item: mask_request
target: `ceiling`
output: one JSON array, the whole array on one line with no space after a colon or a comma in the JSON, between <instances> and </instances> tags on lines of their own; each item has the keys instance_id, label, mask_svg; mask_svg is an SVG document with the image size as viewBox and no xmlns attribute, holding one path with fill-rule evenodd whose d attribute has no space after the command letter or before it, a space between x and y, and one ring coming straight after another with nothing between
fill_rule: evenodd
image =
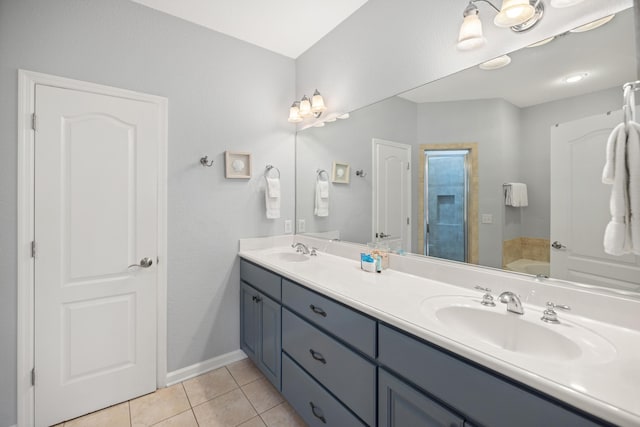
<instances>
[{"instance_id":1,"label":"ceiling","mask_svg":"<svg viewBox=\"0 0 640 427\"><path fill-rule=\"evenodd\" d=\"M279 0L275 1L255 0L132 0L132 1L228 35L294 59L303 53L369 0L325 0L321 1L305 0Z\"/></svg>"},{"instance_id":2,"label":"ceiling","mask_svg":"<svg viewBox=\"0 0 640 427\"><path fill-rule=\"evenodd\" d=\"M477 99L502 98L520 108L609 88L621 84L620 82L635 80L636 64L634 38L629 36L633 31L633 14L631 9L618 14L612 21L601 27L584 33L566 33L548 44L539 47L522 49L511 54L512 62L507 67L489 72L473 67L458 73L401 94L401 97L417 103L455 101ZM565 77L577 73L586 73L590 74L582 82L571 85L563 81Z\"/></svg>"}]
</instances>

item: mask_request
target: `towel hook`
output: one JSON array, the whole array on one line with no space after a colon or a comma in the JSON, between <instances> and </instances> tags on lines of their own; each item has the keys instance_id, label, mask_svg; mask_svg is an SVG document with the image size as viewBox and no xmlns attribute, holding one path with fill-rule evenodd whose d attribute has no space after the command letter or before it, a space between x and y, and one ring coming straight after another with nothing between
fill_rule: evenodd
<instances>
[{"instance_id":1,"label":"towel hook","mask_svg":"<svg viewBox=\"0 0 640 427\"><path fill-rule=\"evenodd\" d=\"M365 172L361 169L355 172L356 176L358 176L362 178L366 177L367 173Z\"/></svg>"},{"instance_id":2,"label":"towel hook","mask_svg":"<svg viewBox=\"0 0 640 427\"><path fill-rule=\"evenodd\" d=\"M322 179L322 174L324 173L326 177L326 180L324 181L329 181L329 176L326 170L322 169L317 169L317 181L321 181Z\"/></svg>"},{"instance_id":3,"label":"towel hook","mask_svg":"<svg viewBox=\"0 0 640 427\"><path fill-rule=\"evenodd\" d=\"M213 166L214 162L214 160L208 161L208 157L206 154L205 156L200 158L200 164L204 167L209 167Z\"/></svg>"},{"instance_id":4,"label":"towel hook","mask_svg":"<svg viewBox=\"0 0 640 427\"><path fill-rule=\"evenodd\" d=\"M271 170L275 169L276 172L277 170L277 178L280 178L280 170L276 167L272 165L268 164L270 165L266 165L265 172L264 174L265 178L268 178Z\"/></svg>"}]
</instances>

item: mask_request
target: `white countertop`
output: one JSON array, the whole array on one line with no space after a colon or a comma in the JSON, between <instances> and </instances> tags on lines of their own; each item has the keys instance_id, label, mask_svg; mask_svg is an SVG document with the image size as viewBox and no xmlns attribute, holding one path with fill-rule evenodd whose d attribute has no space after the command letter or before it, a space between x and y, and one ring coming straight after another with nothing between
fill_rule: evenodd
<instances>
[{"instance_id":1,"label":"white countertop","mask_svg":"<svg viewBox=\"0 0 640 427\"><path fill-rule=\"evenodd\" d=\"M290 262L281 260L273 254L294 250L283 244L286 240L271 238L267 241L279 246L266 248L262 245L241 245L240 256L320 293L339 301L371 316L557 398L569 404L610 422L623 426L640 426L640 332L634 327L624 327L560 311L561 325L547 324L539 320L544 307L524 303L525 317L533 319L541 326L562 333L569 328L591 331L603 339L604 345L591 348L597 357L584 357L577 360L560 361L538 355L534 356L506 350L460 333L435 318L424 305L446 301L446 296L454 296L479 304L481 293L470 289L390 269L385 270L380 274L361 271L359 260L319 252L318 256L303 262ZM624 300L626 310L633 308L640 317L640 302ZM496 307L486 309L507 313L503 304L498 303Z\"/></svg>"}]
</instances>

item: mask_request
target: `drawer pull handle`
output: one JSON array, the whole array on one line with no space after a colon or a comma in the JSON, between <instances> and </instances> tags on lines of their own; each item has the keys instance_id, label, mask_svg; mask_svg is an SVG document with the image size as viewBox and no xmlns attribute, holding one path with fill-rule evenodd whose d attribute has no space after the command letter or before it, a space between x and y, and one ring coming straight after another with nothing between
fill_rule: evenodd
<instances>
[{"instance_id":1,"label":"drawer pull handle","mask_svg":"<svg viewBox=\"0 0 640 427\"><path fill-rule=\"evenodd\" d=\"M326 424L326 420L322 413L321 409L313 404L313 402L309 402L312 412L315 417L319 419L325 424ZM317 410L320 410L320 415L318 414Z\"/></svg>"},{"instance_id":2,"label":"drawer pull handle","mask_svg":"<svg viewBox=\"0 0 640 427\"><path fill-rule=\"evenodd\" d=\"M322 309L311 304L309 307L315 313L323 317L327 317L327 313L323 310Z\"/></svg>"},{"instance_id":3,"label":"drawer pull handle","mask_svg":"<svg viewBox=\"0 0 640 427\"><path fill-rule=\"evenodd\" d=\"M328 363L321 353L317 352L312 349L309 349L310 355L311 353L312 358L324 364Z\"/></svg>"}]
</instances>

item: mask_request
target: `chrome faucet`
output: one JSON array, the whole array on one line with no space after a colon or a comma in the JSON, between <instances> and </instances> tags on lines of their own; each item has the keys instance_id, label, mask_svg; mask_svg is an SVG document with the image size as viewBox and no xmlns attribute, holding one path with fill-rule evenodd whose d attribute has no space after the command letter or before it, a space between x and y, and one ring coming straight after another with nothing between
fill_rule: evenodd
<instances>
[{"instance_id":1,"label":"chrome faucet","mask_svg":"<svg viewBox=\"0 0 640 427\"><path fill-rule=\"evenodd\" d=\"M295 248L297 253L301 253L306 255L310 254L310 250L309 249L305 244L299 242L291 245L292 248Z\"/></svg>"},{"instance_id":2,"label":"chrome faucet","mask_svg":"<svg viewBox=\"0 0 640 427\"><path fill-rule=\"evenodd\" d=\"M515 293L509 291L505 291L500 294L498 298L501 303L507 304L507 311L521 315L525 313L520 299Z\"/></svg>"}]
</instances>

